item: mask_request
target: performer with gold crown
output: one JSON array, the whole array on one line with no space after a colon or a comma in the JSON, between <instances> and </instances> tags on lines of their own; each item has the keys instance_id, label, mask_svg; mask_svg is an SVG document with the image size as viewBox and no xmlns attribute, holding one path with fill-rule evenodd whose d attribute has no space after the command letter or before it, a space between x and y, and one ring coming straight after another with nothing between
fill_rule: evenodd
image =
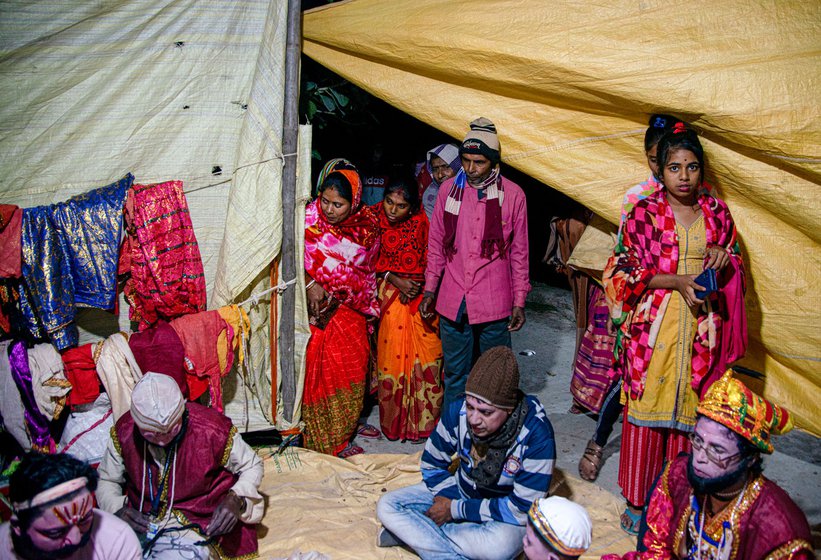
<instances>
[{"instance_id":1,"label":"performer with gold crown","mask_svg":"<svg viewBox=\"0 0 821 560\"><path fill-rule=\"evenodd\" d=\"M770 434L783 434L793 428L788 411L758 396L728 371L712 386L698 405L695 429L691 436L692 452L678 457L667 466L652 493L647 511L647 528L640 551L624 555L623 560L688 559L754 560L761 559L814 559L809 525L803 513L783 489L762 475L762 453L773 453ZM617 555L606 555L602 560L619 560Z\"/></svg>"}]
</instances>

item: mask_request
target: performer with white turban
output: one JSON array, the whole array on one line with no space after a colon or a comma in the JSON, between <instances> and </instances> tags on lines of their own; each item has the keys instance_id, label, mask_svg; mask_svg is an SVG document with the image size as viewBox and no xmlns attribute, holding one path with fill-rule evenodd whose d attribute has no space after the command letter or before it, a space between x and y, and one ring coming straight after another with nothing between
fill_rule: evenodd
<instances>
[{"instance_id":1,"label":"performer with white turban","mask_svg":"<svg viewBox=\"0 0 821 560\"><path fill-rule=\"evenodd\" d=\"M522 544L527 560L571 560L579 557L587 551L591 545L592 535L592 523L584 507L563 497L553 496L535 500L529 511L526 533Z\"/></svg>"},{"instance_id":2,"label":"performer with white turban","mask_svg":"<svg viewBox=\"0 0 821 560\"><path fill-rule=\"evenodd\" d=\"M130 410L119 419L112 430L112 437L99 468L98 503L103 510L115 513L129 524L145 543L151 543L148 558L248 558L257 555L256 524L263 518L264 504L258 490L263 474L262 462L252 449L241 439L230 419L213 409L191 402L186 403L174 379L166 375L149 372L137 383L132 394Z\"/></svg>"}]
</instances>

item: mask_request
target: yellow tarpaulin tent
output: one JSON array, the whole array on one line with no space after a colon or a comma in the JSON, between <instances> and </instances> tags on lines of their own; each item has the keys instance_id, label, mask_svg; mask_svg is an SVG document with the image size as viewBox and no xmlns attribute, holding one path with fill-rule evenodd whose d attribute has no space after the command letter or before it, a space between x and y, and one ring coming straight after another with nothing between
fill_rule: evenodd
<instances>
[{"instance_id":1,"label":"yellow tarpaulin tent","mask_svg":"<svg viewBox=\"0 0 821 560\"><path fill-rule=\"evenodd\" d=\"M516 0L352 0L309 11L304 18L304 53L344 77L409 114L459 139L472 119L483 114L499 128L504 162L564 193L615 223L624 191L647 177L641 142L649 113L662 111L686 118L700 130L708 157L708 178L728 203L739 227L749 278L747 298L750 346L742 365L765 373L765 381L751 384L794 412L799 426L821 435L817 404L821 399L821 300L816 283L821 271L821 132L818 99L821 81L821 3L795 0L725 1L615 0L611 2Z\"/></svg>"}]
</instances>

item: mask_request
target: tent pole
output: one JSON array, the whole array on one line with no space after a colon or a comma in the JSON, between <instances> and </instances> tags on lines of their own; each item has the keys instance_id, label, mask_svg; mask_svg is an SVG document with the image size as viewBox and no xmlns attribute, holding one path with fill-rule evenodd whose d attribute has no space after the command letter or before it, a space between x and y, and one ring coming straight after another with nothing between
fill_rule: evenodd
<instances>
[{"instance_id":1,"label":"tent pole","mask_svg":"<svg viewBox=\"0 0 821 560\"><path fill-rule=\"evenodd\" d=\"M282 150L285 155L282 186L283 222L281 252L282 278L290 280L298 274L295 262L295 204L298 128L299 71L301 48L301 0L288 0L283 127ZM279 335L280 347L279 358L281 370L283 416L286 421L293 421L293 417L296 386L296 377L294 357L295 319L295 291L297 287L284 290Z\"/></svg>"}]
</instances>

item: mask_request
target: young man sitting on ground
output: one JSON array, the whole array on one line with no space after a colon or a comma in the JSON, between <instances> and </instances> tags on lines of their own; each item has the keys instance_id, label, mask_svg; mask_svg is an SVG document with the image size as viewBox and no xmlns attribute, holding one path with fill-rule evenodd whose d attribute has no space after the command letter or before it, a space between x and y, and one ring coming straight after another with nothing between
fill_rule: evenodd
<instances>
[{"instance_id":1,"label":"young man sitting on ground","mask_svg":"<svg viewBox=\"0 0 821 560\"><path fill-rule=\"evenodd\" d=\"M553 429L541 404L535 397L525 395L518 389L519 373L515 357L508 347L500 346L489 349L481 356L468 376L464 398L445 409L435 430L426 443L421 465L423 482L385 494L377 504L377 515L383 526L378 537L379 546L405 545L413 549L423 560L434 558L508 560L521 552L528 511L535 500L546 495L550 484L555 457ZM459 465L454 474L449 471L454 454L458 457Z\"/></svg>"}]
</instances>

